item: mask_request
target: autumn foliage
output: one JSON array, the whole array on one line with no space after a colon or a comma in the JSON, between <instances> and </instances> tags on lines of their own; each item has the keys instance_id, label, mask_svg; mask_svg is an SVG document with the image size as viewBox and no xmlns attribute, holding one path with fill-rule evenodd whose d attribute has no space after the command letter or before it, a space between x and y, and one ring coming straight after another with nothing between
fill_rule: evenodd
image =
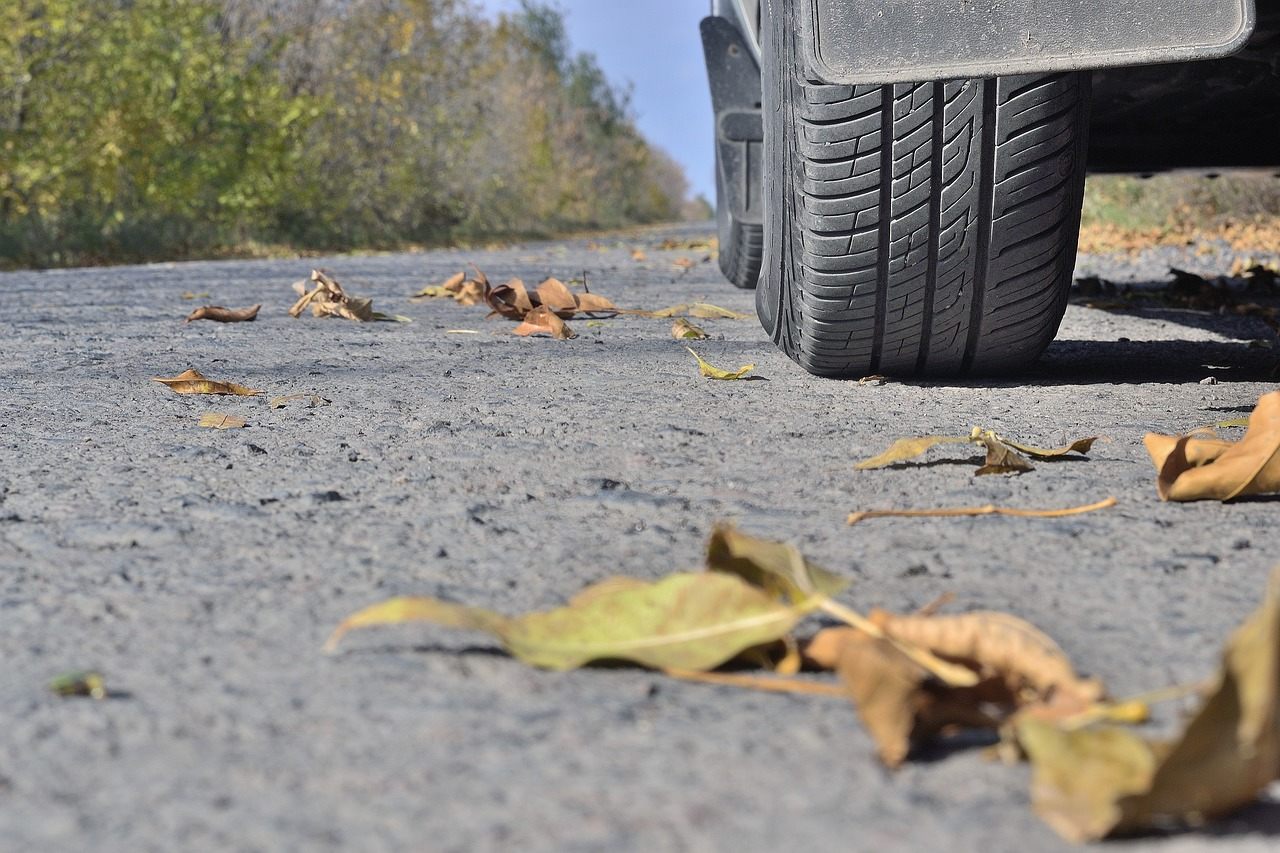
<instances>
[{"instance_id":1,"label":"autumn foliage","mask_svg":"<svg viewBox=\"0 0 1280 853\"><path fill-rule=\"evenodd\" d=\"M0 5L0 265L55 265L245 252L273 245L330 250L531 235L679 218L688 186L679 167L640 136L630 116L626 93L606 79L592 56L572 52L558 11L535 2L494 22L463 0L101 0L11 0Z\"/></svg>"}]
</instances>

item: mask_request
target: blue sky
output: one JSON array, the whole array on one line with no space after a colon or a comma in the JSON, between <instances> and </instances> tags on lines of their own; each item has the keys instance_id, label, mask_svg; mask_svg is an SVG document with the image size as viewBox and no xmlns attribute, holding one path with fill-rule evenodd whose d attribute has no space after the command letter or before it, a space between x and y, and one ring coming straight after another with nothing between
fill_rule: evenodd
<instances>
[{"instance_id":1,"label":"blue sky","mask_svg":"<svg viewBox=\"0 0 1280 853\"><path fill-rule=\"evenodd\" d=\"M569 35L576 50L594 53L610 80L633 85L633 106L641 131L652 141L673 155L685 168L695 193L705 194L714 204L714 156L712 144L712 117L698 25L711 5L703 0L558 0L557 5L566 12ZM519 8L519 0L479 0L481 6L493 12Z\"/></svg>"}]
</instances>

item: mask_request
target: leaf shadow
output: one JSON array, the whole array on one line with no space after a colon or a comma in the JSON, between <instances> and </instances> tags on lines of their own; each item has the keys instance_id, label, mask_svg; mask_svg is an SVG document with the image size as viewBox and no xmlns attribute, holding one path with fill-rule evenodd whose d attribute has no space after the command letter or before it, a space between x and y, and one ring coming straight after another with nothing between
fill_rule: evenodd
<instances>
[{"instance_id":1,"label":"leaf shadow","mask_svg":"<svg viewBox=\"0 0 1280 853\"><path fill-rule=\"evenodd\" d=\"M994 730L965 729L947 737L936 738L913 748L909 759L911 763L925 765L941 763L958 754L978 749L986 749L996 745L1000 742L999 734Z\"/></svg>"}]
</instances>

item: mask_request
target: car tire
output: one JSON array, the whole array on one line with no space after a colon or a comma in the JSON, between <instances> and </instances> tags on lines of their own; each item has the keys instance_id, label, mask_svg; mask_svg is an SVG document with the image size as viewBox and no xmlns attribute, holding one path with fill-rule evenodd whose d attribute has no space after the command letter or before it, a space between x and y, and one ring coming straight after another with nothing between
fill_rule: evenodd
<instances>
[{"instance_id":1,"label":"car tire","mask_svg":"<svg viewBox=\"0 0 1280 853\"><path fill-rule=\"evenodd\" d=\"M767 0L763 29L765 266L756 297L761 322L780 348L812 374L833 377L939 375L1004 372L1026 366L1052 342L1064 314L1075 260L1086 163L1090 75L1078 72L939 82L852 86L828 84L803 65L794 21L799 20L799 0Z\"/></svg>"},{"instance_id":2,"label":"car tire","mask_svg":"<svg viewBox=\"0 0 1280 853\"><path fill-rule=\"evenodd\" d=\"M719 266L725 277L738 288L752 290L757 287L763 261L764 225L740 222L730 212L723 188L719 160L717 156L717 219L719 246Z\"/></svg>"}]
</instances>

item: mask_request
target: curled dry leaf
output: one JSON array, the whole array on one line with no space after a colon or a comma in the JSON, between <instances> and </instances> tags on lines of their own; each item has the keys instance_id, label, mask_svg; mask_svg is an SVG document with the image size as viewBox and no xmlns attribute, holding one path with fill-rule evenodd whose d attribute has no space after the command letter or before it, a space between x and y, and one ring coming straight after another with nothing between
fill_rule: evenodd
<instances>
[{"instance_id":1,"label":"curled dry leaf","mask_svg":"<svg viewBox=\"0 0 1280 853\"><path fill-rule=\"evenodd\" d=\"M515 278L497 287L485 287L485 301L495 314L513 320L525 320L534 310L543 309L566 320L578 314L599 314L614 315L621 312L608 298L592 293L574 294L564 283L554 278L545 279L531 294L521 279Z\"/></svg>"},{"instance_id":2,"label":"curled dry leaf","mask_svg":"<svg viewBox=\"0 0 1280 853\"><path fill-rule=\"evenodd\" d=\"M684 318L677 318L673 324L671 332L674 339L679 340L704 340L708 338L708 334L701 328Z\"/></svg>"},{"instance_id":3,"label":"curled dry leaf","mask_svg":"<svg viewBox=\"0 0 1280 853\"><path fill-rule=\"evenodd\" d=\"M153 381L163 384L178 394L187 395L260 396L264 391L251 389L235 383L210 380L192 368L173 378L154 378Z\"/></svg>"},{"instance_id":4,"label":"curled dry leaf","mask_svg":"<svg viewBox=\"0 0 1280 853\"><path fill-rule=\"evenodd\" d=\"M655 583L599 585L584 599L557 610L511 618L481 609L464 607L428 598L396 599L355 614L340 625L325 647L333 651L346 633L353 629L420 621L432 622L449 627L485 631L497 637L512 655L530 665L555 670L571 670L599 660L624 660L657 669L708 670L727 662L745 650L776 641L787 635L807 611L781 603L736 576L718 572L675 574Z\"/></svg>"},{"instance_id":5,"label":"curled dry leaf","mask_svg":"<svg viewBox=\"0 0 1280 853\"><path fill-rule=\"evenodd\" d=\"M1119 728L1103 727L1068 730L1030 717L1020 722L1016 733L1033 766L1032 800L1037 811L1059 834L1072 841L1090 841L1114 835L1179 825L1195 826L1247 806L1280 775L1280 575L1274 575L1263 605L1234 633L1227 644L1218 676L1206 699L1179 736L1168 742L1151 741Z\"/></svg>"},{"instance_id":6,"label":"curled dry leaf","mask_svg":"<svg viewBox=\"0 0 1280 853\"><path fill-rule=\"evenodd\" d=\"M539 306L528 313L521 324L513 330L513 334L524 337L539 335L548 335L558 340L567 340L578 337L562 319L547 306Z\"/></svg>"},{"instance_id":7,"label":"curled dry leaf","mask_svg":"<svg viewBox=\"0 0 1280 853\"><path fill-rule=\"evenodd\" d=\"M876 743L880 760L891 769L900 766L915 746L953 728L995 729L999 722L985 710L991 702L983 687L949 687L933 679L930 673L887 640L871 637L857 629L839 628L823 632L824 649L819 652L839 676L863 724Z\"/></svg>"},{"instance_id":8,"label":"curled dry leaf","mask_svg":"<svg viewBox=\"0 0 1280 853\"><path fill-rule=\"evenodd\" d=\"M922 647L945 659L963 664L977 673L982 680L997 680L1021 704L1053 705L1074 712L1092 706L1103 697L1104 690L1098 681L1080 678L1066 653L1049 637L1029 622L1005 613L979 612L955 615L895 615L876 611L870 617L888 637Z\"/></svg>"},{"instance_id":9,"label":"curled dry leaf","mask_svg":"<svg viewBox=\"0 0 1280 853\"><path fill-rule=\"evenodd\" d=\"M733 381L743 379L755 369L755 364L744 365L736 371L728 371L715 367L707 362L693 349L685 347L697 360L701 374L704 377L716 380Z\"/></svg>"},{"instance_id":10,"label":"curled dry leaf","mask_svg":"<svg viewBox=\"0 0 1280 853\"><path fill-rule=\"evenodd\" d=\"M990 436L984 434L977 440L985 446L987 454L983 465L975 472L975 476L1011 474L1020 474L1034 470L1034 467L1027 458L1013 448Z\"/></svg>"},{"instance_id":11,"label":"curled dry leaf","mask_svg":"<svg viewBox=\"0 0 1280 853\"><path fill-rule=\"evenodd\" d=\"M1250 418L1246 435L1238 442L1223 441L1203 432L1177 437L1149 434L1145 439L1145 444L1158 472L1157 487L1160 497L1165 501L1230 500L1242 497L1280 492L1280 391L1262 396Z\"/></svg>"},{"instance_id":12,"label":"curled dry leaf","mask_svg":"<svg viewBox=\"0 0 1280 853\"><path fill-rule=\"evenodd\" d=\"M472 306L484 301L485 292L488 285L488 280L481 271L473 267L476 273L475 277L470 277L464 272L457 273L438 285L425 287L411 298L411 301L448 298L463 306Z\"/></svg>"},{"instance_id":13,"label":"curled dry leaf","mask_svg":"<svg viewBox=\"0 0 1280 853\"><path fill-rule=\"evenodd\" d=\"M247 422L241 417L218 413L206 413L201 416L198 427L220 430L226 430L243 428L247 426Z\"/></svg>"},{"instance_id":14,"label":"curled dry leaf","mask_svg":"<svg viewBox=\"0 0 1280 853\"><path fill-rule=\"evenodd\" d=\"M206 320L223 323L253 322L259 314L262 306L258 304L248 308L240 309L230 309L219 306L204 306L193 311L186 319L187 323L200 320Z\"/></svg>"},{"instance_id":15,"label":"curled dry leaf","mask_svg":"<svg viewBox=\"0 0 1280 853\"><path fill-rule=\"evenodd\" d=\"M295 283L294 288L300 299L288 310L290 315L297 319L309 306L314 317L335 317L359 322L386 321L409 323L412 319L398 315L388 315L373 311L372 299L348 295L337 281L322 270L313 270L310 279ZM315 287L308 291L308 282L314 283Z\"/></svg>"}]
</instances>

